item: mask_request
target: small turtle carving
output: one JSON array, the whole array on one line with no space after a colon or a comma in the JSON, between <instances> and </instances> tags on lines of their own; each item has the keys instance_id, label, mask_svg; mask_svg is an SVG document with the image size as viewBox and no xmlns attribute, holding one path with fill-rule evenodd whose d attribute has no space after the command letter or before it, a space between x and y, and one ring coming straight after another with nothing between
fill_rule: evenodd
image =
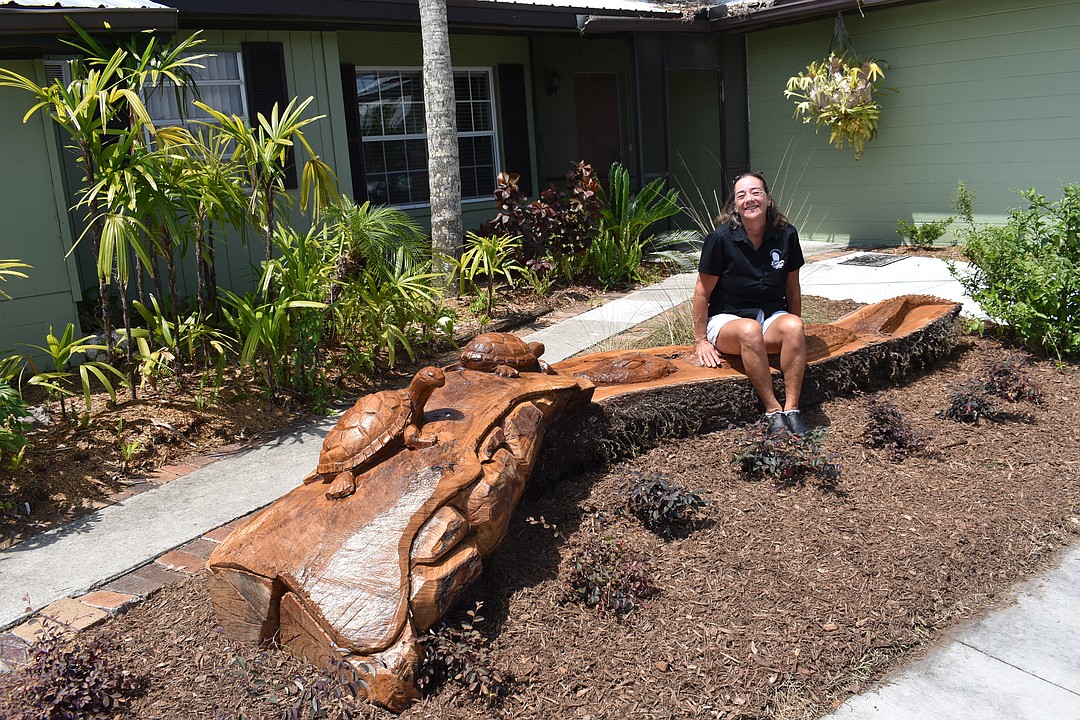
<instances>
[{"instance_id":1,"label":"small turtle carving","mask_svg":"<svg viewBox=\"0 0 1080 720\"><path fill-rule=\"evenodd\" d=\"M303 481L305 485L318 481L332 483L326 494L328 499L346 497L355 491L356 477L360 471L380 461L403 444L412 449L434 445L438 436L422 434L419 429L423 421L424 405L434 390L445 384L445 374L438 368L429 366L420 370L405 390L387 390L365 396L341 417L324 441L318 465Z\"/></svg>"},{"instance_id":2,"label":"small turtle carving","mask_svg":"<svg viewBox=\"0 0 1080 720\"><path fill-rule=\"evenodd\" d=\"M478 335L468 342L462 350L459 362L450 365L447 369L452 370L468 369L486 372L492 372L503 377L517 377L521 371L552 373L548 365L538 358L544 351L544 344L536 342L527 343L520 338L510 333L491 332Z\"/></svg>"},{"instance_id":3,"label":"small turtle carving","mask_svg":"<svg viewBox=\"0 0 1080 720\"><path fill-rule=\"evenodd\" d=\"M664 377L676 370L676 366L666 359L642 352L627 352L600 362L588 369L574 373L575 377L585 378L598 385L631 384L656 380Z\"/></svg>"}]
</instances>

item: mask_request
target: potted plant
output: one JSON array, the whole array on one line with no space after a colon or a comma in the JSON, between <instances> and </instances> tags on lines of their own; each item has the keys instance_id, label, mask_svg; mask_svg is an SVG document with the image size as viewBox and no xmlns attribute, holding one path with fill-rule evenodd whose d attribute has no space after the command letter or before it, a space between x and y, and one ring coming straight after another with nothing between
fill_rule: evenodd
<instances>
[{"instance_id":1,"label":"potted plant","mask_svg":"<svg viewBox=\"0 0 1080 720\"><path fill-rule=\"evenodd\" d=\"M856 160L864 153L865 143L876 135L881 108L874 95L884 90L881 86L884 76L881 65L873 60L860 61L851 54L831 52L824 60L811 62L804 71L788 80L785 96L796 100L795 117L802 117L804 124L814 120L819 131L822 125L830 129L830 143L840 150L848 143L855 149Z\"/></svg>"}]
</instances>

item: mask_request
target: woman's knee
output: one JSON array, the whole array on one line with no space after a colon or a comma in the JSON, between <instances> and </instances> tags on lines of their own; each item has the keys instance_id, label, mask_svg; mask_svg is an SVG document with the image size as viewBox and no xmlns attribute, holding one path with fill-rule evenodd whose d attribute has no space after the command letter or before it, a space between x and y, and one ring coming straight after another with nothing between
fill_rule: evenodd
<instances>
[{"instance_id":1,"label":"woman's knee","mask_svg":"<svg viewBox=\"0 0 1080 720\"><path fill-rule=\"evenodd\" d=\"M742 318L737 320L733 320L723 326L717 340L717 346L724 346L737 345L740 349L745 348L756 349L765 345L761 327L755 320Z\"/></svg>"}]
</instances>

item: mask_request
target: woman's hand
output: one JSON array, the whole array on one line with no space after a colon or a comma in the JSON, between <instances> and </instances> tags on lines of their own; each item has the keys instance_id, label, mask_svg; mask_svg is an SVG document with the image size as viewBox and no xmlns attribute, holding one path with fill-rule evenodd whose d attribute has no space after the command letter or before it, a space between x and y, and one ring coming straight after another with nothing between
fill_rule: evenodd
<instances>
[{"instance_id":1,"label":"woman's hand","mask_svg":"<svg viewBox=\"0 0 1080 720\"><path fill-rule=\"evenodd\" d=\"M715 346L707 340L697 340L695 348L696 356L702 366L712 368L718 367L721 363L721 357Z\"/></svg>"}]
</instances>

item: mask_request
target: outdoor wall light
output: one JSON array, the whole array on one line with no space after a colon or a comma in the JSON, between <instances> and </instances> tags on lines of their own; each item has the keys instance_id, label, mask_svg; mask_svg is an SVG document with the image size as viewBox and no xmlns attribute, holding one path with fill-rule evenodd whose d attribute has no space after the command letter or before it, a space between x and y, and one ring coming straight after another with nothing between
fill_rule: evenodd
<instances>
[{"instance_id":1,"label":"outdoor wall light","mask_svg":"<svg viewBox=\"0 0 1080 720\"><path fill-rule=\"evenodd\" d=\"M555 95L558 91L561 79L561 75L556 70L552 70L547 79L546 88L546 93L549 97Z\"/></svg>"}]
</instances>

